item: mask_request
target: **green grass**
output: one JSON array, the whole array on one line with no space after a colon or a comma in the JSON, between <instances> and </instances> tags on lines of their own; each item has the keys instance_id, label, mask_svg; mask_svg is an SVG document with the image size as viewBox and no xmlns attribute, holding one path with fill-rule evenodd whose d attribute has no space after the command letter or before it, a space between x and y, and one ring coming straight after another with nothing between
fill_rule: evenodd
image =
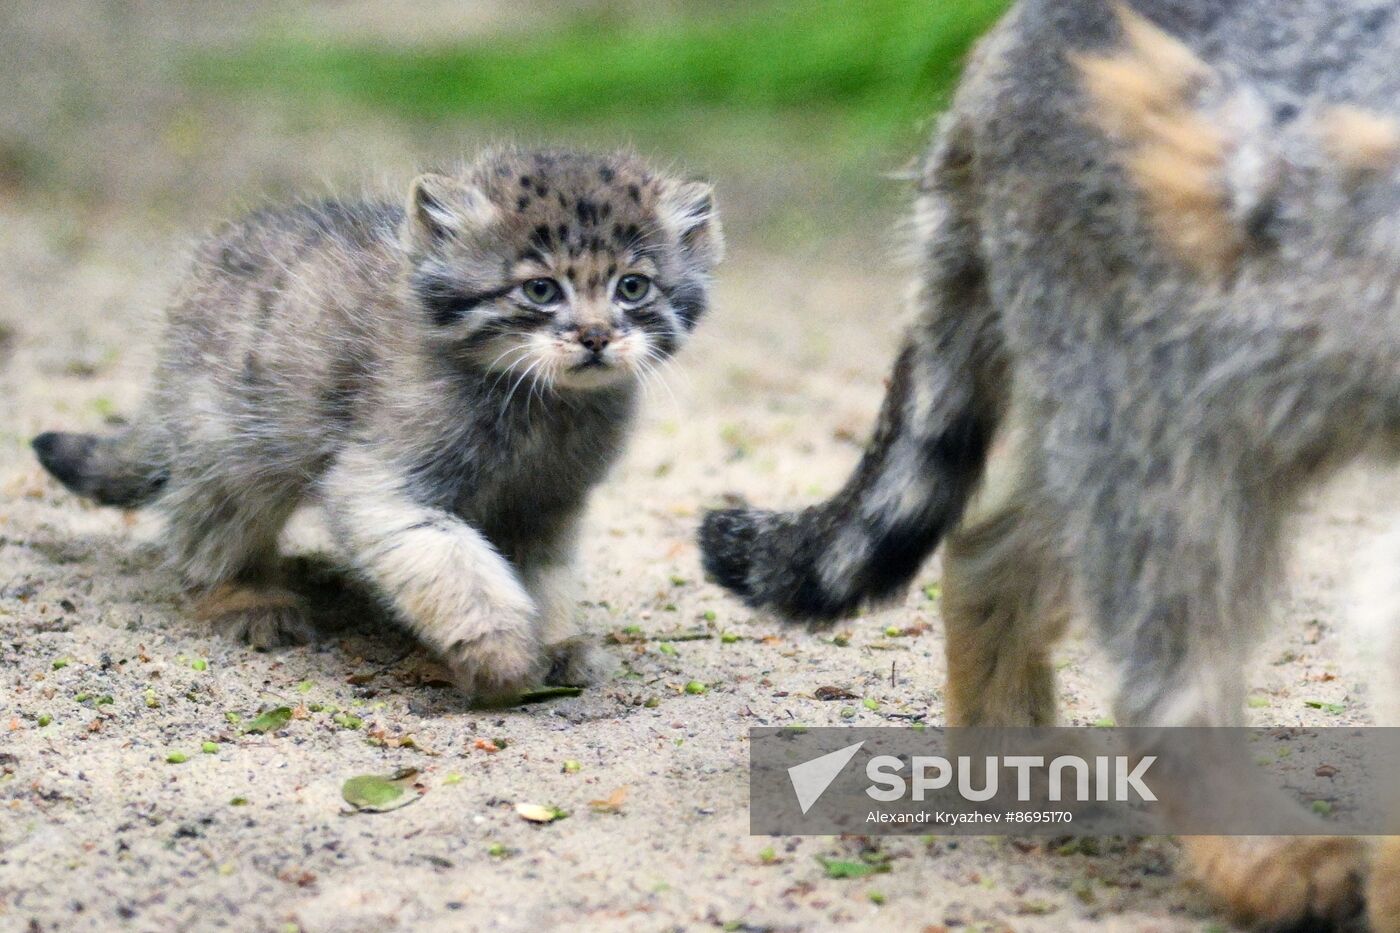
<instances>
[{"instance_id":1,"label":"green grass","mask_svg":"<svg viewBox=\"0 0 1400 933\"><path fill-rule=\"evenodd\" d=\"M555 28L477 43L426 48L398 48L275 38L190 63L189 77L197 84L223 91L278 93L296 101L354 105L419 120L473 119L571 125L600 123L630 128L644 136L698 112L746 118L795 115L837 121L839 131L860 137L860 143L905 141L946 97L968 47L1003 11L1008 0L763 0L750 4L706 3L681 18L620 18L594 14L562 19Z\"/></svg>"}]
</instances>

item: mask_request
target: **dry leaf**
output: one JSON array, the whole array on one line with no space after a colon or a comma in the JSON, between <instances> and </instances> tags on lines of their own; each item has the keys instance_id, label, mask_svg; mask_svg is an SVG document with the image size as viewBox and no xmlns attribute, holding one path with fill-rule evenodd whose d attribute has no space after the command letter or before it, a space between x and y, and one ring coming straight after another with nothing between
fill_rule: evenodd
<instances>
[{"instance_id":1,"label":"dry leaf","mask_svg":"<svg viewBox=\"0 0 1400 933\"><path fill-rule=\"evenodd\" d=\"M518 815L525 820L536 823L551 823L567 817L567 812L557 807L526 803L517 803L515 809Z\"/></svg>"},{"instance_id":2,"label":"dry leaf","mask_svg":"<svg viewBox=\"0 0 1400 933\"><path fill-rule=\"evenodd\" d=\"M622 807L630 790L630 786L622 786L615 790L605 799L589 801L589 805L595 813L621 813Z\"/></svg>"}]
</instances>

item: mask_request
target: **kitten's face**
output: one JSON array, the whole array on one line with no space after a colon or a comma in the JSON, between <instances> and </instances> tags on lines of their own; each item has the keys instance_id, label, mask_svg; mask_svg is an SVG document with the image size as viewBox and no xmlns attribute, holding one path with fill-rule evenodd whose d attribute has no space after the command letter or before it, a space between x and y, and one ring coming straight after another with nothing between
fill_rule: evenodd
<instances>
[{"instance_id":1,"label":"kitten's face","mask_svg":"<svg viewBox=\"0 0 1400 933\"><path fill-rule=\"evenodd\" d=\"M409 201L404 233L414 266L409 285L433 331L456 357L470 366L502 375L505 386L528 382L565 389L588 389L636 378L676 351L705 309L709 277L722 252L722 239L709 185L657 177L629 156L596 157L564 152L511 152L484 157L463 179L431 175L416 179Z\"/></svg>"}]
</instances>

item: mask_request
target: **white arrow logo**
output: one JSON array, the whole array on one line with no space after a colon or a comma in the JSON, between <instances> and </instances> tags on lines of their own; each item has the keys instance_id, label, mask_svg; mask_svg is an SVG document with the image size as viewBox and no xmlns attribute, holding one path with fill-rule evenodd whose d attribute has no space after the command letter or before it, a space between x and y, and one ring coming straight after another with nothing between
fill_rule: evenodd
<instances>
[{"instance_id":1,"label":"white arrow logo","mask_svg":"<svg viewBox=\"0 0 1400 933\"><path fill-rule=\"evenodd\" d=\"M863 745L863 741L788 768L788 773L803 814L809 811Z\"/></svg>"}]
</instances>

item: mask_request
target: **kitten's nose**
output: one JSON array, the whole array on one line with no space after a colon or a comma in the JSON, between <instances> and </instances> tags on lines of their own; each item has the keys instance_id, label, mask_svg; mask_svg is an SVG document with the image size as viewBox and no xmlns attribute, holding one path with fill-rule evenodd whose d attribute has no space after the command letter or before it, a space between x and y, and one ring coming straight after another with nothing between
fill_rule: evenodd
<instances>
[{"instance_id":1,"label":"kitten's nose","mask_svg":"<svg viewBox=\"0 0 1400 933\"><path fill-rule=\"evenodd\" d=\"M585 348L595 353L599 353L609 345L612 335L611 328L598 324L590 324L580 329L577 339Z\"/></svg>"}]
</instances>

